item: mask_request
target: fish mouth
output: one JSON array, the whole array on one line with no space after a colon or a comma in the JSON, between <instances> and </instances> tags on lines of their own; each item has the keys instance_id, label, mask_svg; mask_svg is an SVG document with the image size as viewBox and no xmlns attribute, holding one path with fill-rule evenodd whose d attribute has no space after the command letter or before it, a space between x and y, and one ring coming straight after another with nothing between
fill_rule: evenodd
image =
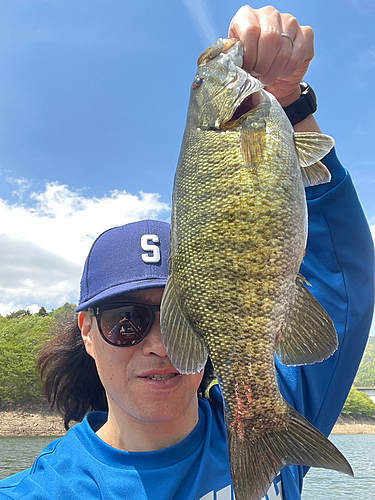
<instances>
[{"instance_id":1,"label":"fish mouth","mask_svg":"<svg viewBox=\"0 0 375 500\"><path fill-rule=\"evenodd\" d=\"M212 89L208 88L206 97L202 104L197 104L198 110L198 126L199 130L225 131L237 125L244 117L261 103L264 94L259 91L265 86L259 81L242 68L243 60L243 49L241 43L234 39L225 40L219 39L217 43L205 51L198 60L198 72L196 76L196 84L191 89L199 88L206 78L210 81Z\"/></svg>"},{"instance_id":2,"label":"fish mouth","mask_svg":"<svg viewBox=\"0 0 375 500\"><path fill-rule=\"evenodd\" d=\"M263 101L262 96L260 91L256 92L246 96L239 104L235 109L233 114L227 119L223 122L224 126L232 125L233 123L237 122L251 111L257 108L261 105Z\"/></svg>"},{"instance_id":3,"label":"fish mouth","mask_svg":"<svg viewBox=\"0 0 375 500\"><path fill-rule=\"evenodd\" d=\"M265 96L262 90L264 86L260 81L253 77L241 68L237 66L236 76L231 83L233 90L237 89L237 96L227 115L222 123L222 128L227 128L240 121L250 112L262 105L265 101Z\"/></svg>"}]
</instances>

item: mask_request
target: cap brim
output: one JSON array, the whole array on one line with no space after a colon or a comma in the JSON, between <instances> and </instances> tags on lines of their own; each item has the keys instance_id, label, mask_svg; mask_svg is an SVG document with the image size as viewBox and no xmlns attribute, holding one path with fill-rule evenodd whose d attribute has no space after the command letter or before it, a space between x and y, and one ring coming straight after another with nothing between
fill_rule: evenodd
<instances>
[{"instance_id":1,"label":"cap brim","mask_svg":"<svg viewBox=\"0 0 375 500\"><path fill-rule=\"evenodd\" d=\"M153 278L148 280L144 279L139 281L133 281L135 282L121 284L106 290L86 301L80 304L75 308L75 312L79 312L99 303L103 302L107 302L111 299L117 298L120 296L130 292L152 288L158 288L165 287L167 282L167 278L159 278L157 279Z\"/></svg>"}]
</instances>

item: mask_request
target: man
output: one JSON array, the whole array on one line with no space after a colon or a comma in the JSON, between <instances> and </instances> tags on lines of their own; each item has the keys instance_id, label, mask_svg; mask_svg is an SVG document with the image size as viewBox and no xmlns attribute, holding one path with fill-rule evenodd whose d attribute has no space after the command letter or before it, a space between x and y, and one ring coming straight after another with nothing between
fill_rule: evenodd
<instances>
[{"instance_id":1,"label":"man","mask_svg":"<svg viewBox=\"0 0 375 500\"><path fill-rule=\"evenodd\" d=\"M91 413L80 423L72 427L64 437L51 443L37 458L32 468L0 482L0 499L118 499L228 500L233 499L220 391L217 385L210 387L207 398L198 398L196 393L204 391L210 379L209 372L190 375L180 375L169 361L161 340L159 321L159 306L167 278L169 225L158 221L144 221L108 230L93 245L83 271L77 326L70 326L47 347L40 360L47 395L64 412L66 425L73 419L80 420L89 409L102 410ZM310 223L308 245L301 272L313 286L313 293L333 319L339 336L340 348L329 360L311 366L285 367L276 362L279 387L285 399L325 434L329 433L341 409L351 385L363 351L370 326L373 307L373 245L370 233L349 176L332 150L323 161L333 176L330 184L307 189ZM299 113L300 82L313 55L313 35L310 27L300 27L293 16L279 13L271 7L255 10L244 6L232 20L228 35L239 38L245 46L244 66L262 80L292 116ZM300 498L305 467L300 466L285 467L269 489L268 499L296 500ZM310 111L297 117L295 129L301 131L320 131Z\"/></svg>"}]
</instances>

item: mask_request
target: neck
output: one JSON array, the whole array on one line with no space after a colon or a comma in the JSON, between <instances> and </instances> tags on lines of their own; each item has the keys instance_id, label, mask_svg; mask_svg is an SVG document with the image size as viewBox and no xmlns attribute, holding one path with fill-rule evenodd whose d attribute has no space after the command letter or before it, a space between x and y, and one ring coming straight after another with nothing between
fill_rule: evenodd
<instances>
[{"instance_id":1,"label":"neck","mask_svg":"<svg viewBox=\"0 0 375 500\"><path fill-rule=\"evenodd\" d=\"M153 451L163 449L178 443L190 434L198 422L198 402L194 409L190 408L183 414L173 420L154 422L141 420L118 409L109 407L108 417L107 421L96 433L104 442L117 449L134 452Z\"/></svg>"}]
</instances>

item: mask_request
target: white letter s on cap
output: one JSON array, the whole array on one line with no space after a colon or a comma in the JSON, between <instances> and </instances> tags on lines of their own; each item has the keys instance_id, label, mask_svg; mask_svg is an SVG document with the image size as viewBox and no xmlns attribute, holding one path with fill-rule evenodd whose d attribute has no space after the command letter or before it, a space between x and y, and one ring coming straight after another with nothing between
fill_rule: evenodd
<instances>
[{"instance_id":1,"label":"white letter s on cap","mask_svg":"<svg viewBox=\"0 0 375 500\"><path fill-rule=\"evenodd\" d=\"M160 251L159 247L154 244L159 243L159 237L154 234L146 234L141 237L141 248L146 252L152 252L152 255L145 253L142 254L142 258L143 262L148 263L156 263L160 262ZM150 239L153 243L149 243Z\"/></svg>"}]
</instances>

